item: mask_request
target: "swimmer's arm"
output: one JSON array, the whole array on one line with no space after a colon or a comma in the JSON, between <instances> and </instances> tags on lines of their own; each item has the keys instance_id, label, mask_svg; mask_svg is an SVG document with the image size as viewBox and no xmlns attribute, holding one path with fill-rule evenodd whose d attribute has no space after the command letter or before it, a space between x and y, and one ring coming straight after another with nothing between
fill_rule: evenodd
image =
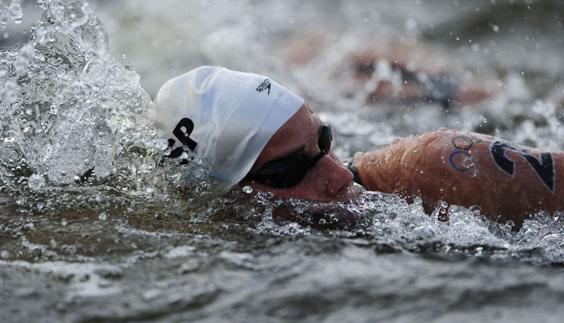
<instances>
[{"instance_id":1,"label":"swimmer's arm","mask_svg":"<svg viewBox=\"0 0 564 323\"><path fill-rule=\"evenodd\" d=\"M516 146L489 136L468 132L444 130L398 140L382 149L357 155L353 161L364 187L371 190L398 194L411 201L416 197L421 197L426 211L431 212L442 201L452 204L468 207L479 205L482 214L497 220L512 220L519 225L526 216L541 210L554 211L563 209L564 203L560 197L564 196L564 157L563 153L552 153Z\"/></svg>"}]
</instances>

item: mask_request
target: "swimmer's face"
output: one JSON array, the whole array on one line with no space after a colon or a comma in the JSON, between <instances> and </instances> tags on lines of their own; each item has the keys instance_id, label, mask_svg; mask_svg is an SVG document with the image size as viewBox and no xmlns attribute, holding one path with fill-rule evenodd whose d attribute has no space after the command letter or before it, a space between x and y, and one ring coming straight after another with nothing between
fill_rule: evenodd
<instances>
[{"instance_id":1,"label":"swimmer's face","mask_svg":"<svg viewBox=\"0 0 564 323\"><path fill-rule=\"evenodd\" d=\"M311 161L317 157L321 158L309 168L301 181L295 185L288 187L273 187L259 181L252 180L245 182L260 191L272 192L276 197L288 198L293 197L316 201L343 201L356 197L362 190L353 184L353 175L338 159L330 150L323 155L319 146L320 135L323 131L320 119L304 104L273 136L262 151L250 172L252 174L259 172L267 165L272 165L273 161L295 160L291 156L299 156Z\"/></svg>"}]
</instances>

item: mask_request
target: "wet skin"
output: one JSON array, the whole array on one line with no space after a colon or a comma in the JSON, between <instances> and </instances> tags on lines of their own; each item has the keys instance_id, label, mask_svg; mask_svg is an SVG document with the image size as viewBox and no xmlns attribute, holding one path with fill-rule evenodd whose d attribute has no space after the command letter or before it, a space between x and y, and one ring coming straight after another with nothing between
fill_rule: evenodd
<instances>
[{"instance_id":1,"label":"wet skin","mask_svg":"<svg viewBox=\"0 0 564 323\"><path fill-rule=\"evenodd\" d=\"M429 213L441 202L468 207L479 206L482 214L501 222L511 220L519 226L526 217L542 210L552 212L564 210L564 203L561 198L564 194L564 153L544 152L537 149L515 146L496 138L475 133L453 130L442 130L398 140L381 149L355 155L354 165L358 170L365 188L369 190L397 194L411 201L421 196L425 210ZM338 159L335 155L329 152L314 165L298 185L288 188L274 188L252 181L247 183L259 191L270 192L280 198L299 198L314 201L346 201L356 197L364 190L353 183L353 175ZM257 171L267 163L289 155L301 149L311 158L321 153L318 144L320 119L304 104L286 124L277 131L263 150L251 171Z\"/></svg>"},{"instance_id":2,"label":"wet skin","mask_svg":"<svg viewBox=\"0 0 564 323\"><path fill-rule=\"evenodd\" d=\"M344 201L358 196L362 189L353 184L353 175L333 153L329 152L320 159L308 172L304 178L298 185L288 188L273 188L254 181L246 182L258 191L272 192L275 196L283 198L298 198L315 201ZM311 158L321 153L318 145L319 131L321 122L318 116L313 113L305 103L273 136L269 141L259 156L252 169L251 173L260 169L269 162L289 155L301 149Z\"/></svg>"},{"instance_id":3,"label":"wet skin","mask_svg":"<svg viewBox=\"0 0 564 323\"><path fill-rule=\"evenodd\" d=\"M377 150L355 155L354 164L366 189L399 195L412 202L416 197L421 197L425 210L429 213L433 211L441 201L466 207L479 206L481 214L497 221L504 222L510 220L519 226L527 218L541 211L555 212L564 210L564 152L550 152L528 147L518 146L494 137L470 132L444 129L437 131L395 140L392 144Z\"/></svg>"}]
</instances>

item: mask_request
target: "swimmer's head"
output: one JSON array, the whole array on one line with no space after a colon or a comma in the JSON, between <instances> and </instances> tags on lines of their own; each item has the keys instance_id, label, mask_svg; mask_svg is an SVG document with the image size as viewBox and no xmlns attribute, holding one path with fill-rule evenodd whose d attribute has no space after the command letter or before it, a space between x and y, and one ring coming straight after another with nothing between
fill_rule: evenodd
<instances>
[{"instance_id":1,"label":"swimmer's head","mask_svg":"<svg viewBox=\"0 0 564 323\"><path fill-rule=\"evenodd\" d=\"M313 200L328 200L343 199L351 196L352 175L330 151L331 137L330 129L321 123L318 117L309 110L303 99L268 77L256 74L238 72L219 67L203 66L170 80L163 85L157 94L155 108L150 114L160 137L168 139L174 156L189 149L201 159L213 178L226 190L240 182L251 185L258 190L271 192L280 197L296 197Z\"/></svg>"},{"instance_id":2,"label":"swimmer's head","mask_svg":"<svg viewBox=\"0 0 564 323\"><path fill-rule=\"evenodd\" d=\"M292 197L318 201L343 201L357 196L363 189L358 185L353 185L353 175L331 151L331 133L326 124L304 104L272 137L264 148L244 182L252 186L257 190L271 192L277 197L288 198ZM282 171L284 175L276 176Z\"/></svg>"},{"instance_id":3,"label":"swimmer's head","mask_svg":"<svg viewBox=\"0 0 564 323\"><path fill-rule=\"evenodd\" d=\"M178 147L191 150L202 161L214 179L225 189L229 189L243 179L255 162L264 147L273 135L304 103L303 99L268 77L262 75L232 71L222 67L202 66L166 82L157 93L155 106L150 115L159 136L168 140L172 150Z\"/></svg>"}]
</instances>

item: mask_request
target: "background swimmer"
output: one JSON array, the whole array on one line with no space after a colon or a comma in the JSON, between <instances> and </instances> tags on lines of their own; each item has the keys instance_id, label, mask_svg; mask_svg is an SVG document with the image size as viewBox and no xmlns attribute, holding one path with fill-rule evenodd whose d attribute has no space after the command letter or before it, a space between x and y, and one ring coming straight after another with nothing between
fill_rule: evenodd
<instances>
[{"instance_id":1,"label":"background swimmer","mask_svg":"<svg viewBox=\"0 0 564 323\"><path fill-rule=\"evenodd\" d=\"M366 104L387 103L412 106L424 104L438 104L445 109L465 107L478 104L492 98L500 89L499 81L495 79L477 80L470 78L462 72L456 62L447 58L445 54L421 43L398 39L387 41L380 39L369 38L358 42L357 49L346 51L343 57L345 69L333 73L348 75L343 79L347 81L345 88L347 96L354 96L364 92ZM301 67L318 57L325 55L329 51L327 41L328 35L309 33L294 35L283 48L282 55L286 63L295 67Z\"/></svg>"}]
</instances>

